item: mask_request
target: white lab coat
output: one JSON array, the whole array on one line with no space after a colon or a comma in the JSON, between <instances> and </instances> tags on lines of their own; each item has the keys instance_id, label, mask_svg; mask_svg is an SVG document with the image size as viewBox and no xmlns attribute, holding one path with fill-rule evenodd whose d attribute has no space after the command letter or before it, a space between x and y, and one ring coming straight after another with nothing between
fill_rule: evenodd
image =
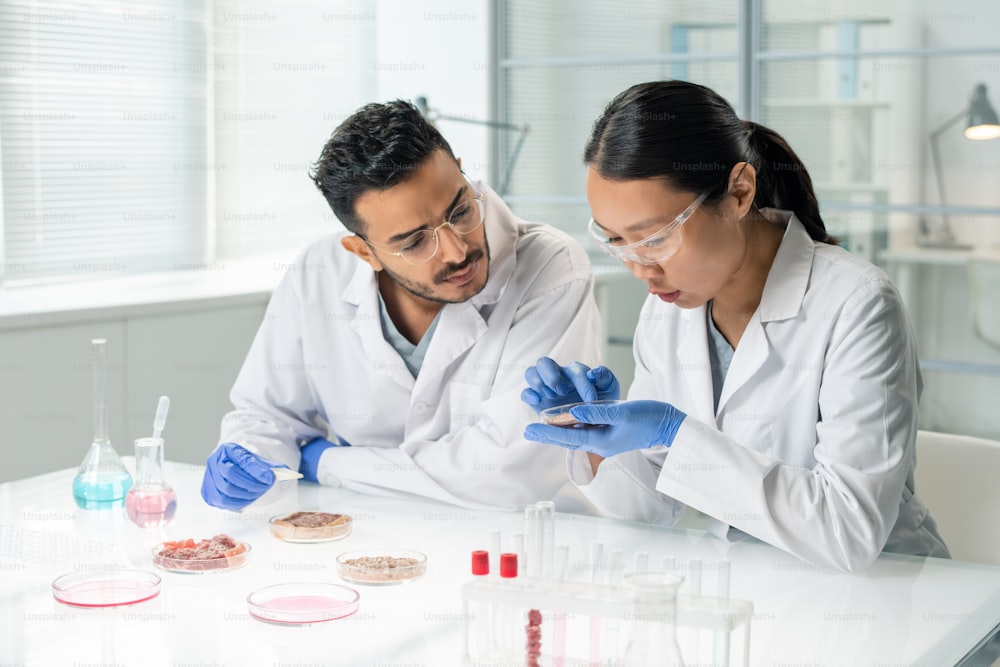
<instances>
[{"instance_id":1,"label":"white lab coat","mask_svg":"<svg viewBox=\"0 0 1000 667\"><path fill-rule=\"evenodd\" d=\"M299 446L316 437L340 438L352 446L327 449L319 463L319 481L364 492L425 497L472 508L513 509L552 496L567 482L562 450L522 439L525 424L537 418L520 400L524 370L546 354L566 364L576 359L600 361L600 319L593 296L593 279L588 256L579 244L553 227L518 220L495 193L486 186L486 231L491 254L489 279L481 292L464 303L445 304L416 380L381 330L375 271L340 246L341 233L325 237L308 248L290 268L271 299L266 314L230 395L236 409L223 418L220 442L234 442L297 470L300 462Z\"/></svg>"},{"instance_id":2,"label":"white lab coat","mask_svg":"<svg viewBox=\"0 0 1000 667\"><path fill-rule=\"evenodd\" d=\"M738 344L715 412L705 307L685 310L651 296L644 305L635 334L636 377L628 399L654 399L671 403L687 414L671 447L628 452L603 461L594 477L583 453L570 453L570 477L596 506L610 516L674 525L688 506L711 516L709 531L733 539L742 531L812 562L847 571L865 568L882 550L923 555L948 556L928 510L913 492L918 401L922 386L912 330L899 294L882 270L836 246L814 242L797 219L788 212L767 210L768 216L787 227L756 310Z\"/></svg>"}]
</instances>

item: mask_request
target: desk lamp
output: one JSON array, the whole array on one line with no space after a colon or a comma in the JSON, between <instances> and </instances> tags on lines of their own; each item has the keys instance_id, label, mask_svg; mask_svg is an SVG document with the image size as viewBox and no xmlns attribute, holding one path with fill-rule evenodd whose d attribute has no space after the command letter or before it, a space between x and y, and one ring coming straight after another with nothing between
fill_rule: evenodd
<instances>
[{"instance_id":1,"label":"desk lamp","mask_svg":"<svg viewBox=\"0 0 1000 667\"><path fill-rule=\"evenodd\" d=\"M495 121L474 119L460 116L445 115L429 107L426 96L418 96L415 101L417 107L425 118L433 124L439 120L459 122L484 126L492 128L518 132L518 139L503 171L502 179L497 188L497 194L502 197L506 194L513 168L529 130L529 125L520 125Z\"/></svg>"},{"instance_id":2,"label":"desk lamp","mask_svg":"<svg viewBox=\"0 0 1000 667\"><path fill-rule=\"evenodd\" d=\"M938 145L938 137L960 120L966 119L965 137L971 140L986 140L1000 138L1000 123L996 112L989 102L984 84L980 83L976 87L967 108L950 118L933 132L930 136L931 151L937 184L940 204L942 208L946 208L945 190ZM947 213L943 211L940 225L933 229L924 218L920 223L920 231L917 241L919 246L936 248L969 249L969 247L956 244L949 222Z\"/></svg>"}]
</instances>

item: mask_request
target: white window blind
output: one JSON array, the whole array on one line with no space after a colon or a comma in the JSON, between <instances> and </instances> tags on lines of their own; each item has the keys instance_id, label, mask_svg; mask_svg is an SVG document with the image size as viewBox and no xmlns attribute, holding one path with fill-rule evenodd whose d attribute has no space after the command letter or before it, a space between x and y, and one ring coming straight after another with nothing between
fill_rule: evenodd
<instances>
[{"instance_id":1,"label":"white window blind","mask_svg":"<svg viewBox=\"0 0 1000 667\"><path fill-rule=\"evenodd\" d=\"M215 147L217 256L224 258L268 251L278 247L299 247L320 235L338 229L340 225L307 174L335 127L362 105L375 99L377 73L373 66L376 34L375 0L357 0L332 3L319 0L298 0L278 4L263 0L218 0L215 4Z\"/></svg>"},{"instance_id":2,"label":"white window blind","mask_svg":"<svg viewBox=\"0 0 1000 667\"><path fill-rule=\"evenodd\" d=\"M205 161L206 93L204 63L205 25L200 3L174 0L94 3L52 0L44 3L6 0L0 4L0 161L2 165L2 259L0 279L6 282L44 278L78 279L95 276L171 268L202 257L202 235L196 232L204 218L206 186L198 165Z\"/></svg>"}]
</instances>

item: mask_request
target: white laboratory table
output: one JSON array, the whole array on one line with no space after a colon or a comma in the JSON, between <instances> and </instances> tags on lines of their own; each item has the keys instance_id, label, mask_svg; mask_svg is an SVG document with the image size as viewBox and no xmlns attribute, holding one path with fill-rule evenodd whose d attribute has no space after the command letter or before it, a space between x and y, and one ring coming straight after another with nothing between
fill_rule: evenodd
<instances>
[{"instance_id":1,"label":"white laboratory table","mask_svg":"<svg viewBox=\"0 0 1000 667\"><path fill-rule=\"evenodd\" d=\"M506 537L524 525L518 513L477 512L426 502L359 495L345 490L300 483L267 508L252 507L240 514L208 508L198 496L202 467L167 462L164 472L180 498L175 521L160 529L140 530L117 513L77 510L70 493L74 470L64 470L0 485L0 665L200 666L313 665L444 667L463 664L464 620L460 586L469 580L470 551L487 547L487 530L498 527ZM731 562L731 596L754 602L749 656L751 665L922 665L933 667L957 664L1000 623L1000 568L954 561L884 555L862 574L848 575L822 570L755 541L729 544L695 530L665 530L637 524L562 513L556 519L556 542L570 546L569 572L582 572L591 541L624 549L626 564L635 551L674 556L679 565L700 557L705 564L724 558ZM350 548L406 546L428 554L428 573L422 580L396 587L353 586L362 594L359 612L348 618L300 628L261 623L248 615L245 596L264 585L290 581L339 582L333 559ZM52 598L50 582L62 573L99 566L145 568L162 575L162 593L151 601L111 610L82 610L62 605ZM241 569L217 574L191 575L160 572L151 566L150 547L164 539L203 538L223 531L252 545L249 563ZM353 534L341 541L318 544L292 544L278 541L268 533L267 520L273 514L298 508L345 512L354 516Z\"/></svg>"}]
</instances>

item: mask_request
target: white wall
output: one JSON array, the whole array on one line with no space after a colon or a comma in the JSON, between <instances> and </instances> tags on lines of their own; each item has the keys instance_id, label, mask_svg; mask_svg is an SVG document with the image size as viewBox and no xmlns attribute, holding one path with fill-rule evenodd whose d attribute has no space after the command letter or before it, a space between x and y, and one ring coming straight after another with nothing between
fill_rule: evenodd
<instances>
[{"instance_id":1,"label":"white wall","mask_svg":"<svg viewBox=\"0 0 1000 667\"><path fill-rule=\"evenodd\" d=\"M485 0L427 0L411 3L382 0L378 3L376 56L373 68L377 74L377 99L383 101L398 98L413 100L425 95L432 110L441 114L476 120L489 120L490 81L489 2ZM441 119L436 125L463 163L463 169L472 179L484 178L488 171L488 130L482 126Z\"/></svg>"}]
</instances>

